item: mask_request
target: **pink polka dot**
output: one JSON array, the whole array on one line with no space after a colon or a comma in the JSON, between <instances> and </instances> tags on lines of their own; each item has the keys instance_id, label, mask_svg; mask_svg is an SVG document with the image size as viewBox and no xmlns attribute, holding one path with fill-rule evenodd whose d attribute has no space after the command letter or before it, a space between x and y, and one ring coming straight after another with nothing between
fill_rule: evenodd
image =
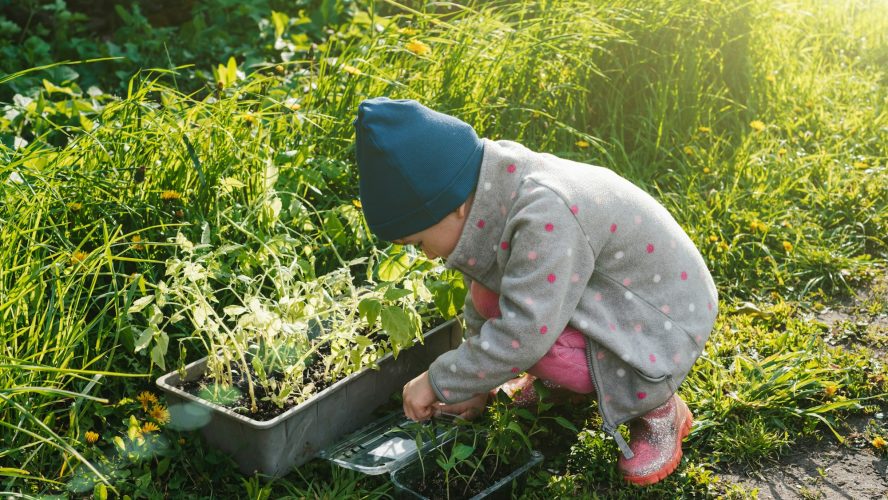
<instances>
[{"instance_id":1,"label":"pink polka dot","mask_svg":"<svg viewBox=\"0 0 888 500\"><path fill-rule=\"evenodd\" d=\"M549 274L547 278L547 279L549 283L553 283L556 281L556 277L555 274Z\"/></svg>"},{"instance_id":2,"label":"pink polka dot","mask_svg":"<svg viewBox=\"0 0 888 500\"><path fill-rule=\"evenodd\" d=\"M533 298L529 297L528 296L525 300L525 303L528 305L533 305L534 303L534 302Z\"/></svg>"},{"instance_id":3,"label":"pink polka dot","mask_svg":"<svg viewBox=\"0 0 888 500\"><path fill-rule=\"evenodd\" d=\"M624 286L630 286L632 282L630 278L624 278L623 283Z\"/></svg>"},{"instance_id":4,"label":"pink polka dot","mask_svg":"<svg viewBox=\"0 0 888 500\"><path fill-rule=\"evenodd\" d=\"M468 265L471 266L475 266L477 262L476 258L473 257L468 259Z\"/></svg>"},{"instance_id":5,"label":"pink polka dot","mask_svg":"<svg viewBox=\"0 0 888 500\"><path fill-rule=\"evenodd\" d=\"M702 336L698 335L694 337L696 338L695 339L698 344L701 343L702 343Z\"/></svg>"},{"instance_id":6,"label":"pink polka dot","mask_svg":"<svg viewBox=\"0 0 888 500\"><path fill-rule=\"evenodd\" d=\"M604 400L607 404L608 403L612 400L612 396L609 394L605 394L604 396Z\"/></svg>"},{"instance_id":7,"label":"pink polka dot","mask_svg":"<svg viewBox=\"0 0 888 500\"><path fill-rule=\"evenodd\" d=\"M507 212L507 211L506 207L501 205L500 207L500 211L501 215L505 216Z\"/></svg>"},{"instance_id":8,"label":"pink polka dot","mask_svg":"<svg viewBox=\"0 0 888 500\"><path fill-rule=\"evenodd\" d=\"M635 224L640 224L642 220L642 219L640 216L636 215L635 217L634 215L634 220Z\"/></svg>"},{"instance_id":9,"label":"pink polka dot","mask_svg":"<svg viewBox=\"0 0 888 500\"><path fill-rule=\"evenodd\" d=\"M640 333L642 330L642 324L638 323L637 322L634 326L634 331L638 333Z\"/></svg>"},{"instance_id":10,"label":"pink polka dot","mask_svg":"<svg viewBox=\"0 0 888 500\"><path fill-rule=\"evenodd\" d=\"M650 354L649 357L650 362L654 363L656 362L656 358L655 354Z\"/></svg>"},{"instance_id":11,"label":"pink polka dot","mask_svg":"<svg viewBox=\"0 0 888 500\"><path fill-rule=\"evenodd\" d=\"M538 256L537 252L535 251L532 251L528 252L527 256L529 260L536 260Z\"/></svg>"},{"instance_id":12,"label":"pink polka dot","mask_svg":"<svg viewBox=\"0 0 888 500\"><path fill-rule=\"evenodd\" d=\"M570 208L571 212L575 215L578 213L579 209L577 205L572 205Z\"/></svg>"},{"instance_id":13,"label":"pink polka dot","mask_svg":"<svg viewBox=\"0 0 888 500\"><path fill-rule=\"evenodd\" d=\"M605 352L603 351L598 351L596 354L596 358L599 360L601 360L605 358Z\"/></svg>"},{"instance_id":14,"label":"pink polka dot","mask_svg":"<svg viewBox=\"0 0 888 500\"><path fill-rule=\"evenodd\" d=\"M652 243L648 243L646 249L647 253L649 253L649 254L654 252L654 246Z\"/></svg>"},{"instance_id":15,"label":"pink polka dot","mask_svg":"<svg viewBox=\"0 0 888 500\"><path fill-rule=\"evenodd\" d=\"M713 306L711 302L710 301L707 305L708 310L711 311L713 308Z\"/></svg>"},{"instance_id":16,"label":"pink polka dot","mask_svg":"<svg viewBox=\"0 0 888 500\"><path fill-rule=\"evenodd\" d=\"M685 281L688 279L688 275L686 271L682 271L680 275L680 279L683 281Z\"/></svg>"},{"instance_id":17,"label":"pink polka dot","mask_svg":"<svg viewBox=\"0 0 888 500\"><path fill-rule=\"evenodd\" d=\"M637 398L641 400L646 398L647 396L648 395L644 392L638 392L637 394Z\"/></svg>"},{"instance_id":18,"label":"pink polka dot","mask_svg":"<svg viewBox=\"0 0 888 500\"><path fill-rule=\"evenodd\" d=\"M594 298L595 301L602 301L602 295L600 292L596 292L593 298Z\"/></svg>"},{"instance_id":19,"label":"pink polka dot","mask_svg":"<svg viewBox=\"0 0 888 500\"><path fill-rule=\"evenodd\" d=\"M479 371L477 374L477 375L479 379L483 379L486 378L486 373L483 371Z\"/></svg>"},{"instance_id":20,"label":"pink polka dot","mask_svg":"<svg viewBox=\"0 0 888 500\"><path fill-rule=\"evenodd\" d=\"M580 278L578 274L577 273L573 273L570 279L571 283L575 283L579 282Z\"/></svg>"},{"instance_id":21,"label":"pink polka dot","mask_svg":"<svg viewBox=\"0 0 888 500\"><path fill-rule=\"evenodd\" d=\"M520 371L518 367L512 367L511 370L511 372L516 374Z\"/></svg>"},{"instance_id":22,"label":"pink polka dot","mask_svg":"<svg viewBox=\"0 0 888 500\"><path fill-rule=\"evenodd\" d=\"M607 326L609 326L609 329L613 332L617 331L615 330L617 329L615 324L611 323Z\"/></svg>"},{"instance_id":23,"label":"pink polka dot","mask_svg":"<svg viewBox=\"0 0 888 500\"><path fill-rule=\"evenodd\" d=\"M612 223L610 227L610 231L611 233L615 233L617 230L617 225L614 223Z\"/></svg>"},{"instance_id":24,"label":"pink polka dot","mask_svg":"<svg viewBox=\"0 0 888 500\"><path fill-rule=\"evenodd\" d=\"M546 325L544 325L539 329L540 334L546 334L548 331L548 329Z\"/></svg>"},{"instance_id":25,"label":"pink polka dot","mask_svg":"<svg viewBox=\"0 0 888 500\"><path fill-rule=\"evenodd\" d=\"M520 342L517 340L513 340L511 343L512 348L516 349L520 348Z\"/></svg>"},{"instance_id":26,"label":"pink polka dot","mask_svg":"<svg viewBox=\"0 0 888 500\"><path fill-rule=\"evenodd\" d=\"M444 397L449 399L451 395L451 393L450 391L445 389L443 392Z\"/></svg>"},{"instance_id":27,"label":"pink polka dot","mask_svg":"<svg viewBox=\"0 0 888 500\"><path fill-rule=\"evenodd\" d=\"M516 197L517 193L518 192L514 191L512 193L511 191L510 199L514 199Z\"/></svg>"},{"instance_id":28,"label":"pink polka dot","mask_svg":"<svg viewBox=\"0 0 888 500\"><path fill-rule=\"evenodd\" d=\"M668 305L664 305L659 309L665 314L669 314L671 310L670 306Z\"/></svg>"},{"instance_id":29,"label":"pink polka dot","mask_svg":"<svg viewBox=\"0 0 888 500\"><path fill-rule=\"evenodd\" d=\"M514 173L516 170L516 166L515 164L511 164L507 166L507 172L510 173Z\"/></svg>"},{"instance_id":30,"label":"pink polka dot","mask_svg":"<svg viewBox=\"0 0 888 500\"><path fill-rule=\"evenodd\" d=\"M485 221L482 219L477 222L477 226L479 229L483 229L485 226Z\"/></svg>"},{"instance_id":31,"label":"pink polka dot","mask_svg":"<svg viewBox=\"0 0 888 500\"><path fill-rule=\"evenodd\" d=\"M545 230L548 232L552 232L554 229L554 225L551 223L547 223L545 226Z\"/></svg>"},{"instance_id":32,"label":"pink polka dot","mask_svg":"<svg viewBox=\"0 0 888 500\"><path fill-rule=\"evenodd\" d=\"M672 360L675 364L679 364L681 360L681 354L679 353L677 353L673 355Z\"/></svg>"},{"instance_id":33,"label":"pink polka dot","mask_svg":"<svg viewBox=\"0 0 888 500\"><path fill-rule=\"evenodd\" d=\"M506 241L502 241L500 244L500 248L503 250L508 250L509 248L509 243Z\"/></svg>"}]
</instances>

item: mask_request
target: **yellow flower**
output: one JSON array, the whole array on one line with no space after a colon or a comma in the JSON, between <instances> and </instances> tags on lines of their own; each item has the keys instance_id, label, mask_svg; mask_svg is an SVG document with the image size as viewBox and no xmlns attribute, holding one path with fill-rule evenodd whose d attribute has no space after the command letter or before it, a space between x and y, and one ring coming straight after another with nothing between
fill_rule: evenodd
<instances>
[{"instance_id":1,"label":"yellow flower","mask_svg":"<svg viewBox=\"0 0 888 500\"><path fill-rule=\"evenodd\" d=\"M686 146L683 148L683 152L687 155L689 156L693 156L694 155L694 151L692 147L688 146Z\"/></svg>"},{"instance_id":2,"label":"yellow flower","mask_svg":"<svg viewBox=\"0 0 888 500\"><path fill-rule=\"evenodd\" d=\"M184 445L186 442L184 438L179 438L178 443L180 445Z\"/></svg>"},{"instance_id":3,"label":"yellow flower","mask_svg":"<svg viewBox=\"0 0 888 500\"><path fill-rule=\"evenodd\" d=\"M71 264L76 264L81 263L87 259L88 255L86 252L78 250L71 254L70 259Z\"/></svg>"},{"instance_id":4,"label":"yellow flower","mask_svg":"<svg viewBox=\"0 0 888 500\"><path fill-rule=\"evenodd\" d=\"M711 132L711 128L703 126L699 127L698 128L698 132L705 134L707 134Z\"/></svg>"},{"instance_id":5,"label":"yellow flower","mask_svg":"<svg viewBox=\"0 0 888 500\"><path fill-rule=\"evenodd\" d=\"M417 40L412 40L405 45L405 48L409 51L417 55L421 56L425 55L431 51L431 49L428 45L421 41Z\"/></svg>"},{"instance_id":6,"label":"yellow flower","mask_svg":"<svg viewBox=\"0 0 888 500\"><path fill-rule=\"evenodd\" d=\"M301 109L301 104L297 103L294 103L290 105L289 108L294 111L297 111Z\"/></svg>"},{"instance_id":7,"label":"yellow flower","mask_svg":"<svg viewBox=\"0 0 888 500\"><path fill-rule=\"evenodd\" d=\"M711 235L709 238L710 242L716 242L719 240L718 236L714 235Z\"/></svg>"},{"instance_id":8,"label":"yellow flower","mask_svg":"<svg viewBox=\"0 0 888 500\"><path fill-rule=\"evenodd\" d=\"M352 203L354 207L358 209L362 209L362 204L360 200L354 199L356 200L352 200Z\"/></svg>"},{"instance_id":9,"label":"yellow flower","mask_svg":"<svg viewBox=\"0 0 888 500\"><path fill-rule=\"evenodd\" d=\"M749 124L752 129L759 132L765 129L766 127L765 123L759 120L754 120Z\"/></svg>"},{"instance_id":10,"label":"yellow flower","mask_svg":"<svg viewBox=\"0 0 888 500\"><path fill-rule=\"evenodd\" d=\"M162 405L156 405L148 412L149 416L161 424L165 424L169 423L170 419L170 414L167 408Z\"/></svg>"},{"instance_id":11,"label":"yellow flower","mask_svg":"<svg viewBox=\"0 0 888 500\"><path fill-rule=\"evenodd\" d=\"M776 81L776 77L772 74L770 74L765 77L765 78L768 82L773 83L777 82Z\"/></svg>"},{"instance_id":12,"label":"yellow flower","mask_svg":"<svg viewBox=\"0 0 888 500\"><path fill-rule=\"evenodd\" d=\"M409 35L407 36L415 35L418 31L409 27L399 28L398 32L402 34Z\"/></svg>"},{"instance_id":13,"label":"yellow flower","mask_svg":"<svg viewBox=\"0 0 888 500\"><path fill-rule=\"evenodd\" d=\"M750 223L750 230L753 232L760 231L764 231L766 228L765 224L764 224L757 220L755 220Z\"/></svg>"},{"instance_id":14,"label":"yellow flower","mask_svg":"<svg viewBox=\"0 0 888 500\"><path fill-rule=\"evenodd\" d=\"M878 449L880 450L885 448L888 447L888 441L887 441L883 438L880 436L876 436L871 442L874 448Z\"/></svg>"},{"instance_id":15,"label":"yellow flower","mask_svg":"<svg viewBox=\"0 0 888 500\"><path fill-rule=\"evenodd\" d=\"M859 161L857 161L853 163L853 165L855 168L862 169L868 168L869 165L867 163Z\"/></svg>"},{"instance_id":16,"label":"yellow flower","mask_svg":"<svg viewBox=\"0 0 888 500\"><path fill-rule=\"evenodd\" d=\"M144 411L148 411L152 405L157 405L158 401L157 397L152 393L148 391L142 391L137 397L137 401L139 401Z\"/></svg>"},{"instance_id":17,"label":"yellow flower","mask_svg":"<svg viewBox=\"0 0 888 500\"><path fill-rule=\"evenodd\" d=\"M276 65L275 68L274 68L277 73L284 73L284 67L281 65Z\"/></svg>"},{"instance_id":18,"label":"yellow flower","mask_svg":"<svg viewBox=\"0 0 888 500\"><path fill-rule=\"evenodd\" d=\"M243 116L244 123L245 122L250 125L254 124L256 120L254 116L251 114L247 114Z\"/></svg>"},{"instance_id":19,"label":"yellow flower","mask_svg":"<svg viewBox=\"0 0 888 500\"><path fill-rule=\"evenodd\" d=\"M353 75L358 76L362 74L361 70L355 67L348 65L343 65L342 67L343 71Z\"/></svg>"},{"instance_id":20,"label":"yellow flower","mask_svg":"<svg viewBox=\"0 0 888 500\"><path fill-rule=\"evenodd\" d=\"M834 384L830 384L824 387L824 393L826 397L830 398L834 396L837 392L838 390L838 386Z\"/></svg>"},{"instance_id":21,"label":"yellow flower","mask_svg":"<svg viewBox=\"0 0 888 500\"><path fill-rule=\"evenodd\" d=\"M583 140L579 140L574 144L578 147L582 149L588 148L589 147L589 143L587 141Z\"/></svg>"},{"instance_id":22,"label":"yellow flower","mask_svg":"<svg viewBox=\"0 0 888 500\"><path fill-rule=\"evenodd\" d=\"M181 194L174 190L166 190L161 193L160 198L163 200L174 200L181 199Z\"/></svg>"},{"instance_id":23,"label":"yellow flower","mask_svg":"<svg viewBox=\"0 0 888 500\"><path fill-rule=\"evenodd\" d=\"M99 437L100 437L99 434L93 431L87 431L85 434L85 439L87 443L92 444L98 441Z\"/></svg>"},{"instance_id":24,"label":"yellow flower","mask_svg":"<svg viewBox=\"0 0 888 500\"><path fill-rule=\"evenodd\" d=\"M160 430L159 426L152 422L146 422L141 426L141 431L144 433L148 433L155 432Z\"/></svg>"},{"instance_id":25,"label":"yellow flower","mask_svg":"<svg viewBox=\"0 0 888 500\"><path fill-rule=\"evenodd\" d=\"M710 173L710 168L708 167L704 167L703 169L703 173L707 174Z\"/></svg>"},{"instance_id":26,"label":"yellow flower","mask_svg":"<svg viewBox=\"0 0 888 500\"><path fill-rule=\"evenodd\" d=\"M142 239L140 235L137 234L132 236L131 241L133 244L133 249L136 250L143 250L145 246L141 244Z\"/></svg>"},{"instance_id":27,"label":"yellow flower","mask_svg":"<svg viewBox=\"0 0 888 500\"><path fill-rule=\"evenodd\" d=\"M793 250L793 246L791 242L787 241L783 241L782 246L783 244L783 247L786 252L790 252Z\"/></svg>"},{"instance_id":28,"label":"yellow flower","mask_svg":"<svg viewBox=\"0 0 888 500\"><path fill-rule=\"evenodd\" d=\"M80 211L82 208L82 204L78 202L68 202L67 207L72 211Z\"/></svg>"},{"instance_id":29,"label":"yellow flower","mask_svg":"<svg viewBox=\"0 0 888 500\"><path fill-rule=\"evenodd\" d=\"M777 154L782 156L782 155L786 154L787 151L786 148L780 148L777 153Z\"/></svg>"}]
</instances>

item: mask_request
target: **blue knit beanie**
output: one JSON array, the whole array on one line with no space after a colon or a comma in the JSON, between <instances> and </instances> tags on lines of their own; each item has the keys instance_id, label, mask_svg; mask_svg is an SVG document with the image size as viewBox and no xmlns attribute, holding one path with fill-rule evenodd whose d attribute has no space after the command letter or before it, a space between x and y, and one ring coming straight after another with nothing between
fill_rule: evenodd
<instances>
[{"instance_id":1,"label":"blue knit beanie","mask_svg":"<svg viewBox=\"0 0 888 500\"><path fill-rule=\"evenodd\" d=\"M393 100L383 97L365 100L361 103L355 120L357 161L360 177L359 189L364 214L370 228L379 238L390 241L411 235L434 225L464 202L477 184L483 150L483 143L470 125L454 117L434 111L412 100Z\"/></svg>"}]
</instances>

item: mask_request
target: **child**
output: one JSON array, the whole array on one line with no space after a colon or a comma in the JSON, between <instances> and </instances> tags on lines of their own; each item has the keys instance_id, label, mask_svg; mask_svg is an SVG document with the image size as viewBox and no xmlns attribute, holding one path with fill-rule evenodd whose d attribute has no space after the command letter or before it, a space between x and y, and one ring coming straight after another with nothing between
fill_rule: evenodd
<instances>
[{"instance_id":1,"label":"child","mask_svg":"<svg viewBox=\"0 0 888 500\"><path fill-rule=\"evenodd\" d=\"M469 124L411 101L379 97L362 102L355 123L362 206L369 227L380 239L418 246L430 258L444 257L447 266L462 272L470 286L464 310L467 339L457 348L438 357L426 371L403 387L404 413L413 420L429 419L437 410L466 415L484 406L490 390L526 371L579 394L596 394L605 431L614 437L622 453L618 466L626 480L643 485L655 483L670 474L681 460L681 441L690 431L693 415L675 392L702 351L716 317L717 295L711 275L694 244L663 206L642 190L609 170L532 151L514 142L481 140ZM627 444L616 429L628 421L631 441Z\"/></svg>"}]
</instances>

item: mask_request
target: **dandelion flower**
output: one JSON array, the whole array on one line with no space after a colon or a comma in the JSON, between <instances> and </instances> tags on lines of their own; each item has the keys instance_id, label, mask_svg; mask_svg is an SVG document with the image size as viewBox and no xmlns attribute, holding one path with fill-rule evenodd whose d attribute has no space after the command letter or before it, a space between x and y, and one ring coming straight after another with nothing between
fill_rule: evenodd
<instances>
[{"instance_id":1,"label":"dandelion flower","mask_svg":"<svg viewBox=\"0 0 888 500\"><path fill-rule=\"evenodd\" d=\"M82 204L78 202L70 202L66 205L70 210L76 212L81 210L82 208Z\"/></svg>"},{"instance_id":2,"label":"dandelion flower","mask_svg":"<svg viewBox=\"0 0 888 500\"><path fill-rule=\"evenodd\" d=\"M702 126L697 128L698 132L705 134L707 134L711 132L711 128L709 127Z\"/></svg>"},{"instance_id":3,"label":"dandelion flower","mask_svg":"<svg viewBox=\"0 0 888 500\"><path fill-rule=\"evenodd\" d=\"M168 410L165 406L161 405L156 405L148 412L149 416L161 424L165 424L169 423L170 419L170 414Z\"/></svg>"},{"instance_id":4,"label":"dandelion flower","mask_svg":"<svg viewBox=\"0 0 888 500\"><path fill-rule=\"evenodd\" d=\"M858 169L863 169L868 168L869 165L866 163L861 161L857 161L853 163L853 166Z\"/></svg>"},{"instance_id":5,"label":"dandelion flower","mask_svg":"<svg viewBox=\"0 0 888 500\"><path fill-rule=\"evenodd\" d=\"M777 152L778 155L785 155L787 152L786 148L780 148Z\"/></svg>"},{"instance_id":6,"label":"dandelion flower","mask_svg":"<svg viewBox=\"0 0 888 500\"><path fill-rule=\"evenodd\" d=\"M685 146L683 149L683 151L686 155L691 156L695 155L694 154L694 150L693 148L689 146Z\"/></svg>"},{"instance_id":7,"label":"dandelion flower","mask_svg":"<svg viewBox=\"0 0 888 500\"><path fill-rule=\"evenodd\" d=\"M765 78L768 82L773 83L777 82L776 81L776 79L775 75L771 74L770 74L765 77Z\"/></svg>"},{"instance_id":8,"label":"dandelion flower","mask_svg":"<svg viewBox=\"0 0 888 500\"><path fill-rule=\"evenodd\" d=\"M823 391L824 391L825 396L829 398L833 397L837 392L838 390L838 386L834 384L830 384L826 386L825 386Z\"/></svg>"},{"instance_id":9,"label":"dandelion flower","mask_svg":"<svg viewBox=\"0 0 888 500\"><path fill-rule=\"evenodd\" d=\"M704 167L703 169L703 173L707 174L711 171L709 167Z\"/></svg>"},{"instance_id":10,"label":"dandelion flower","mask_svg":"<svg viewBox=\"0 0 888 500\"><path fill-rule=\"evenodd\" d=\"M70 259L71 264L77 264L81 263L87 259L88 255L86 252L78 250L71 254Z\"/></svg>"},{"instance_id":11,"label":"dandelion flower","mask_svg":"<svg viewBox=\"0 0 888 500\"><path fill-rule=\"evenodd\" d=\"M874 448L875 448L879 450L885 449L888 445L888 441L887 441L883 438L880 436L876 436L871 442Z\"/></svg>"},{"instance_id":12,"label":"dandelion flower","mask_svg":"<svg viewBox=\"0 0 888 500\"><path fill-rule=\"evenodd\" d=\"M301 104L297 103L294 103L289 106L289 108L293 111L297 111L301 109Z\"/></svg>"},{"instance_id":13,"label":"dandelion flower","mask_svg":"<svg viewBox=\"0 0 888 500\"><path fill-rule=\"evenodd\" d=\"M276 65L274 68L276 72L280 74L284 73L284 67L281 65Z\"/></svg>"},{"instance_id":14,"label":"dandelion flower","mask_svg":"<svg viewBox=\"0 0 888 500\"><path fill-rule=\"evenodd\" d=\"M399 29L398 32L409 36L417 34L419 32L415 29L413 29L408 27L404 27Z\"/></svg>"},{"instance_id":15,"label":"dandelion flower","mask_svg":"<svg viewBox=\"0 0 888 500\"><path fill-rule=\"evenodd\" d=\"M156 406L158 402L157 397L152 393L148 391L142 391L137 397L137 401L139 401L144 411L148 411L152 405Z\"/></svg>"},{"instance_id":16,"label":"dandelion flower","mask_svg":"<svg viewBox=\"0 0 888 500\"><path fill-rule=\"evenodd\" d=\"M147 433L156 432L160 430L160 427L156 424L152 422L146 422L142 425L141 430L143 433Z\"/></svg>"},{"instance_id":17,"label":"dandelion flower","mask_svg":"<svg viewBox=\"0 0 888 500\"><path fill-rule=\"evenodd\" d=\"M358 76L362 74L361 70L353 66L347 65L343 65L342 67L343 71L352 75Z\"/></svg>"},{"instance_id":18,"label":"dandelion flower","mask_svg":"<svg viewBox=\"0 0 888 500\"><path fill-rule=\"evenodd\" d=\"M181 194L174 190L166 190L161 193L160 198L165 201L176 200L181 199Z\"/></svg>"},{"instance_id":19,"label":"dandelion flower","mask_svg":"<svg viewBox=\"0 0 888 500\"><path fill-rule=\"evenodd\" d=\"M767 228L764 224L757 220L753 220L755 221L750 222L750 228L751 232L763 231Z\"/></svg>"},{"instance_id":20,"label":"dandelion flower","mask_svg":"<svg viewBox=\"0 0 888 500\"><path fill-rule=\"evenodd\" d=\"M758 132L760 132L764 130L766 126L765 123L759 120L755 120L749 123L751 128Z\"/></svg>"},{"instance_id":21,"label":"dandelion flower","mask_svg":"<svg viewBox=\"0 0 888 500\"><path fill-rule=\"evenodd\" d=\"M252 125L255 123L256 119L252 114L247 114L243 116L243 118L244 122L250 125Z\"/></svg>"},{"instance_id":22,"label":"dandelion flower","mask_svg":"<svg viewBox=\"0 0 888 500\"><path fill-rule=\"evenodd\" d=\"M709 238L710 242L716 242L719 240L718 236L714 235L711 235Z\"/></svg>"},{"instance_id":23,"label":"dandelion flower","mask_svg":"<svg viewBox=\"0 0 888 500\"><path fill-rule=\"evenodd\" d=\"M358 209L362 209L362 204L360 200L354 199L352 202L353 206Z\"/></svg>"},{"instance_id":24,"label":"dandelion flower","mask_svg":"<svg viewBox=\"0 0 888 500\"><path fill-rule=\"evenodd\" d=\"M589 147L589 143L587 141L583 140L579 140L574 144L578 147L582 149L588 148Z\"/></svg>"},{"instance_id":25,"label":"dandelion flower","mask_svg":"<svg viewBox=\"0 0 888 500\"><path fill-rule=\"evenodd\" d=\"M791 242L787 241L783 241L782 245L783 245L784 250L787 252L791 252L793 249L794 248Z\"/></svg>"},{"instance_id":26,"label":"dandelion flower","mask_svg":"<svg viewBox=\"0 0 888 500\"><path fill-rule=\"evenodd\" d=\"M429 46L423 42L418 40L412 40L405 45L406 49L414 54L421 56L428 54L432 50Z\"/></svg>"},{"instance_id":27,"label":"dandelion flower","mask_svg":"<svg viewBox=\"0 0 888 500\"><path fill-rule=\"evenodd\" d=\"M133 242L133 249L136 250L143 250L145 246L141 244L142 239L140 235L136 234L131 239L132 244Z\"/></svg>"},{"instance_id":28,"label":"dandelion flower","mask_svg":"<svg viewBox=\"0 0 888 500\"><path fill-rule=\"evenodd\" d=\"M85 439L87 443L92 444L98 441L99 437L100 437L99 434L93 431L89 431L85 433Z\"/></svg>"}]
</instances>

